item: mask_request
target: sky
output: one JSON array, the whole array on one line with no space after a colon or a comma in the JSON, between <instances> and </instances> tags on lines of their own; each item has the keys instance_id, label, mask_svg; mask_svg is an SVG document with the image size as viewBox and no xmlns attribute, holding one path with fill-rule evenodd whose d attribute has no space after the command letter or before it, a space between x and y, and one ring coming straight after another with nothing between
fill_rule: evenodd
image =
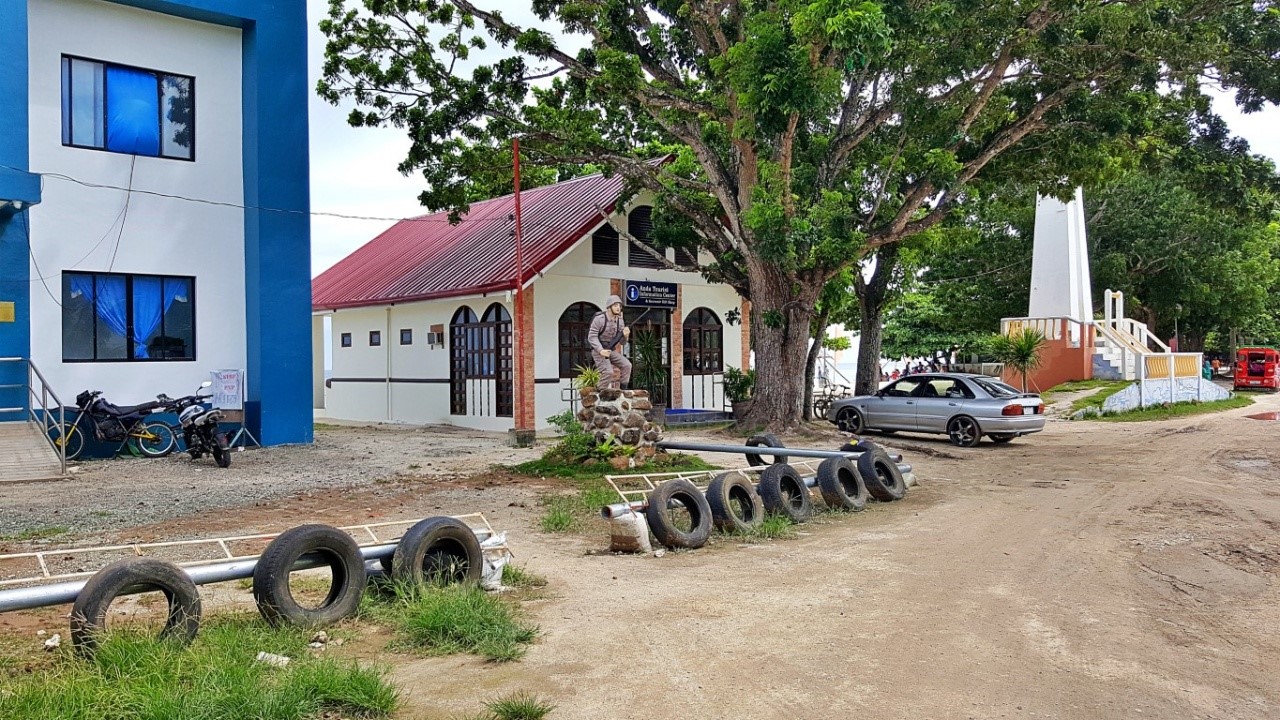
<instances>
[{"instance_id":1,"label":"sky","mask_svg":"<svg viewBox=\"0 0 1280 720\"><path fill-rule=\"evenodd\" d=\"M334 107L313 94L310 101L311 203L313 213L331 213L386 218L409 217L426 213L416 199L424 184L419 176L403 177L395 168L406 155L410 144L403 130L395 128L351 128L345 120L351 108ZM390 220L352 220L315 215L312 220L312 274L316 276L392 225ZM1280 123L1280 108L1271 107L1253 115L1242 115L1225 93L1216 98L1215 107L1236 134L1249 141L1253 151L1280 163L1280 134L1273 131ZM312 88L318 80L323 59L324 37L317 27L327 10L328 0L308 0L309 39L309 75ZM508 19L527 26L536 22L527 9L520 11L503 8Z\"/></svg>"}]
</instances>

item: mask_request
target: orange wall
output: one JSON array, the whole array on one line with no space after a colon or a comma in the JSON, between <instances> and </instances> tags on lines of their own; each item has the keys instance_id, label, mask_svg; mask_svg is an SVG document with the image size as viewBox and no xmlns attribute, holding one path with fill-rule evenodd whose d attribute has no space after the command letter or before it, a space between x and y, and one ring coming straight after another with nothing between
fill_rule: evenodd
<instances>
[{"instance_id":1,"label":"orange wall","mask_svg":"<svg viewBox=\"0 0 1280 720\"><path fill-rule=\"evenodd\" d=\"M1041 354L1041 366L1027 375L1027 391L1032 392L1041 392L1066 381L1090 379L1092 375L1092 356L1094 352L1094 329L1090 326L1085 328L1080 348L1071 348L1066 320L1061 320L1061 340L1048 340ZM1018 388L1022 388L1022 375L1006 369L1002 378L1005 382Z\"/></svg>"}]
</instances>

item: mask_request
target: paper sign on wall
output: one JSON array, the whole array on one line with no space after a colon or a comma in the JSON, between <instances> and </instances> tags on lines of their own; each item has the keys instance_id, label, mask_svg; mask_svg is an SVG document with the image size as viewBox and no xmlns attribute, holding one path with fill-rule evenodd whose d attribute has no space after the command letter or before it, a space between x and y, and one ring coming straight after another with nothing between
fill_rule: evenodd
<instances>
[{"instance_id":1,"label":"paper sign on wall","mask_svg":"<svg viewBox=\"0 0 1280 720\"><path fill-rule=\"evenodd\" d=\"M214 408L225 410L242 410L244 394L244 370L232 369L230 370L216 370L211 372L212 386L213 395L211 401Z\"/></svg>"}]
</instances>

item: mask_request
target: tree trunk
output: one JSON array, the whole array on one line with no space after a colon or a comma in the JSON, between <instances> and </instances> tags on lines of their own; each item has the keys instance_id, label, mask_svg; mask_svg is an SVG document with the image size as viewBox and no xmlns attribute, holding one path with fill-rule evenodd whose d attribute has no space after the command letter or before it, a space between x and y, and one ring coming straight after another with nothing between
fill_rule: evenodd
<instances>
[{"instance_id":1,"label":"tree trunk","mask_svg":"<svg viewBox=\"0 0 1280 720\"><path fill-rule=\"evenodd\" d=\"M878 390L882 336L882 321L884 308L888 301L890 281L897 268L899 245L895 243L880 248L876 254L876 266L870 278L864 279L862 273L855 273L855 290L859 299L860 323L858 361L854 392L857 396L871 394Z\"/></svg>"},{"instance_id":2,"label":"tree trunk","mask_svg":"<svg viewBox=\"0 0 1280 720\"><path fill-rule=\"evenodd\" d=\"M816 363L821 353L822 345L826 337L827 323L830 315L825 311L819 314L815 323L818 329L814 335L813 340L808 353L805 374L803 409L803 417L805 421L813 420L813 388L815 377Z\"/></svg>"},{"instance_id":3,"label":"tree trunk","mask_svg":"<svg viewBox=\"0 0 1280 720\"><path fill-rule=\"evenodd\" d=\"M765 428L770 431L784 432L798 426L802 421L806 361L811 324L822 283L796 283L790 274L762 261L750 265L751 307L751 330L755 360L756 380L751 411L738 423L745 428Z\"/></svg>"}]
</instances>

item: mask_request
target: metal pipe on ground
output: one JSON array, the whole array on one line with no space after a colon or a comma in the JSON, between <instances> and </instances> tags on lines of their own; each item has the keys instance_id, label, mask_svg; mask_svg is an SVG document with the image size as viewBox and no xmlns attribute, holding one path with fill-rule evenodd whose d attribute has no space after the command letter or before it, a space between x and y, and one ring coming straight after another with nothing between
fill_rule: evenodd
<instances>
[{"instance_id":1,"label":"metal pipe on ground","mask_svg":"<svg viewBox=\"0 0 1280 720\"><path fill-rule=\"evenodd\" d=\"M862 453L858 452L827 451L798 448L760 446L756 447L672 441L661 441L655 444L660 449L726 453L765 456L780 455L787 457L830 458L848 458L855 461ZM904 457L899 454L890 454L891 461L901 463Z\"/></svg>"},{"instance_id":2,"label":"metal pipe on ground","mask_svg":"<svg viewBox=\"0 0 1280 720\"><path fill-rule=\"evenodd\" d=\"M89 579L0 591L0 612L22 610L74 602ZM253 558L182 568L196 585L200 585L240 579L251 578L259 558ZM361 547L361 554L366 562L373 561L379 572L381 559L392 555L397 545L391 544ZM301 557L293 567L293 571L323 567L329 564L321 554L309 554Z\"/></svg>"},{"instance_id":3,"label":"metal pipe on ground","mask_svg":"<svg viewBox=\"0 0 1280 720\"><path fill-rule=\"evenodd\" d=\"M629 512L643 512L648 509L648 499L608 505L601 507L601 515L603 519L608 520L614 519ZM816 488L818 484L816 475L801 476L807 488ZM898 463L898 467L904 476L912 472L912 466L904 463Z\"/></svg>"}]
</instances>

